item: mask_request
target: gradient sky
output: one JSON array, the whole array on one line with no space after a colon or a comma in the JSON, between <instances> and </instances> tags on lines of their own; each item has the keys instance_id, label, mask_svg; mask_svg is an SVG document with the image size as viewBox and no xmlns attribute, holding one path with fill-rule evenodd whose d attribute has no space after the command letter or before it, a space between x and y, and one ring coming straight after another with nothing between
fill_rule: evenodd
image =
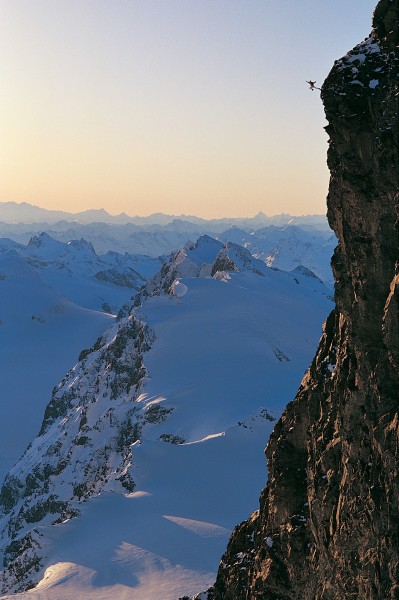
<instances>
[{"instance_id":1,"label":"gradient sky","mask_svg":"<svg viewBox=\"0 0 399 600\"><path fill-rule=\"evenodd\" d=\"M324 213L328 181L326 162L327 137L320 95L309 90L304 80L311 78L322 84L334 61L369 34L376 0L0 0L0 201L30 202L46 208L76 211L103 207L113 214L124 211L131 215L145 215L154 212L195 214L203 217L246 216L262 211L269 215L285 212L293 214Z\"/></svg>"}]
</instances>

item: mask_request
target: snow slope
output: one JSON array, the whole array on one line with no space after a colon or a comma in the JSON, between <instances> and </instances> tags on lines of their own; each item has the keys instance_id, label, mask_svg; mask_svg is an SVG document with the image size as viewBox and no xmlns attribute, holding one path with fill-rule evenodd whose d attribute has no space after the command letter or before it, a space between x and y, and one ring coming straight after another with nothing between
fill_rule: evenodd
<instances>
[{"instance_id":1,"label":"snow slope","mask_svg":"<svg viewBox=\"0 0 399 600\"><path fill-rule=\"evenodd\" d=\"M82 306L116 313L122 304L128 301L147 279L157 271L161 264L159 260L142 255L121 254L114 252L108 252L100 257L96 254L92 245L83 239L70 241L66 243L55 240L45 233L39 235L32 238L23 253L32 265L39 270L43 279L50 285L61 291L65 295L74 302Z\"/></svg>"},{"instance_id":2,"label":"snow slope","mask_svg":"<svg viewBox=\"0 0 399 600\"><path fill-rule=\"evenodd\" d=\"M291 274L270 269L237 245L224 246L206 236L176 253L148 285L142 306L130 309L130 313L113 326L61 382L47 407L42 432L8 476L2 491L4 553L12 566L3 573L4 593L41 581L36 589L23 594L36 599L107 598L141 600L171 600L201 591L212 583L231 528L257 505L259 490L265 479L264 444L283 407L293 398L301 378L312 357L321 332L321 323L331 308L330 289L303 269Z\"/></svg>"},{"instance_id":3,"label":"snow slope","mask_svg":"<svg viewBox=\"0 0 399 600\"><path fill-rule=\"evenodd\" d=\"M1 425L0 448L0 481L19 457L28 443L39 431L44 409L53 388L66 371L75 363L82 347L92 344L114 319L106 314L78 307L44 283L34 269L15 251L0 254L0 376L1 384L0 420Z\"/></svg>"},{"instance_id":4,"label":"snow slope","mask_svg":"<svg viewBox=\"0 0 399 600\"><path fill-rule=\"evenodd\" d=\"M149 278L155 274L162 263L160 259L142 255L120 254L116 252L108 252L104 255L100 256L96 254L92 245L83 239L69 241L65 243L54 239L44 232L39 235L32 237L27 246L19 245L11 240L0 239L0 253L14 248L35 268L45 282L75 303L83 307L112 313L116 313L122 305L128 301L145 282Z\"/></svg>"}]
</instances>

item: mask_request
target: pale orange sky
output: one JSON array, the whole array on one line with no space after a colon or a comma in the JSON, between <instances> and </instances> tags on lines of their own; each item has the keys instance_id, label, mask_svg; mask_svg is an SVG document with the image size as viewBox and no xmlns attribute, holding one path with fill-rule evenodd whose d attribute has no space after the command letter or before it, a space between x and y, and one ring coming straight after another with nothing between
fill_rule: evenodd
<instances>
[{"instance_id":1,"label":"pale orange sky","mask_svg":"<svg viewBox=\"0 0 399 600\"><path fill-rule=\"evenodd\" d=\"M334 61L369 33L374 0L304 0L299 3L295 0L171 0L0 0L0 201L28 202L50 209L59 209L73 212L102 207L115 214L123 211L134 216L155 212L195 214L202 217L243 216L259 213L324 213L328 181L325 159L327 144L320 94L309 91L304 80L311 78L321 83Z\"/></svg>"}]
</instances>

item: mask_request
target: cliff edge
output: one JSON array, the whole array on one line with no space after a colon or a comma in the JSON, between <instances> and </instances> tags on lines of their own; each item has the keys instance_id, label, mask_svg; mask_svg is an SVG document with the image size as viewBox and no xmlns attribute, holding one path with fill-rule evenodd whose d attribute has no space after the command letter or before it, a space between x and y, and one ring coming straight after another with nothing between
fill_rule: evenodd
<instances>
[{"instance_id":1,"label":"cliff edge","mask_svg":"<svg viewBox=\"0 0 399 600\"><path fill-rule=\"evenodd\" d=\"M335 280L336 308L327 319L319 348L294 400L288 406L276 426L266 449L269 469L269 480L261 495L259 510L235 529L221 563L213 594L217 600L378 600L399 598L399 199L398 110L399 97L398 0L381 0L374 11L372 34L334 65L321 91L328 124L326 130L329 136L328 164L331 174L328 198L328 219L339 240L332 262Z\"/></svg>"}]
</instances>

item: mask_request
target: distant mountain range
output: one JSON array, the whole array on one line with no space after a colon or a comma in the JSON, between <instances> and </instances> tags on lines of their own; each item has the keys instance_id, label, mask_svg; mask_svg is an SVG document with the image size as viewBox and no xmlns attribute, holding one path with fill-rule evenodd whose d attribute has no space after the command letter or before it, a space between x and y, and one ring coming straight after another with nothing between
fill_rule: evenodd
<instances>
[{"instance_id":1,"label":"distant mountain range","mask_svg":"<svg viewBox=\"0 0 399 600\"><path fill-rule=\"evenodd\" d=\"M256 216L248 218L237 218L205 219L189 215L183 215L177 216L158 213L143 217L137 216L132 217L124 213L115 216L110 214L104 209L93 209L76 213L71 213L63 211L49 210L28 203L0 202L0 222L11 224L53 224L64 221L82 224L97 223L104 223L118 225L134 224L140 227L146 227L155 225L160 226L169 225L175 221L209 227L214 232L223 230L230 226L245 227L260 227L270 225L284 225L288 223L302 225L312 225L328 227L325 215L318 215L292 216L287 213L269 217L260 211Z\"/></svg>"},{"instance_id":2,"label":"distant mountain range","mask_svg":"<svg viewBox=\"0 0 399 600\"><path fill-rule=\"evenodd\" d=\"M267 218L262 212L252 218L206 220L195 217L177 217L159 214L148 217L128 217L124 215L113 217L103 210L80 213L75 215L46 210L26 204L0 203L0 238L8 238L14 242L25 245L45 233L54 240L67 244L72 240L86 240L98 255L105 255L110 252L127 253L133 255L145 255L153 258L166 257L172 252L189 242L195 242L202 234L214 237L225 243L230 241L246 247L255 258L259 258L269 266L290 271L301 265L309 269L328 284L332 284L330 261L336 242L335 236L328 227L326 217L318 215L295 217L285 214ZM36 222L23 222L23 218L28 219L38 218ZM62 215L64 220L50 221ZM2 215L10 222L1 221Z\"/></svg>"}]
</instances>

